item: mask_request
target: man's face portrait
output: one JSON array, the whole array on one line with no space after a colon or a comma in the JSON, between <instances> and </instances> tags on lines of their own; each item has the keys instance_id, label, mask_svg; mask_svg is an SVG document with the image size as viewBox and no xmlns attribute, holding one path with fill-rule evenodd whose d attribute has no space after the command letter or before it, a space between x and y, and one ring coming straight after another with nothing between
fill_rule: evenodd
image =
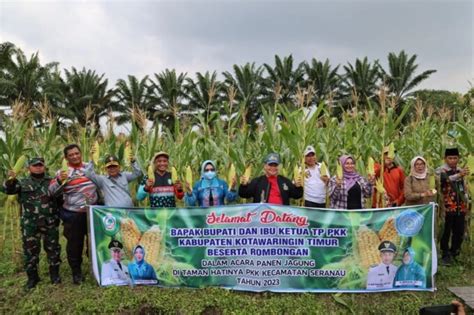
<instances>
[{"instance_id":1,"label":"man's face portrait","mask_svg":"<svg viewBox=\"0 0 474 315\"><path fill-rule=\"evenodd\" d=\"M388 265L392 263L394 259L395 255L395 253L390 251L385 251L380 253L381 259L384 264Z\"/></svg>"}]
</instances>

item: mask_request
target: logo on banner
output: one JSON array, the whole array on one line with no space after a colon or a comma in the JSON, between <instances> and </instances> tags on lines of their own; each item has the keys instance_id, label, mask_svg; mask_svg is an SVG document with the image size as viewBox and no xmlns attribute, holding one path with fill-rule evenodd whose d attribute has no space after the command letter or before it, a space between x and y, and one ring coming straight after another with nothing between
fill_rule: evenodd
<instances>
[{"instance_id":1,"label":"logo on banner","mask_svg":"<svg viewBox=\"0 0 474 315\"><path fill-rule=\"evenodd\" d=\"M112 236L116 234L118 230L117 220L116 219L111 213L107 213L105 217L103 217L102 221L105 232L107 235Z\"/></svg>"},{"instance_id":2,"label":"logo on banner","mask_svg":"<svg viewBox=\"0 0 474 315\"><path fill-rule=\"evenodd\" d=\"M424 218L421 214L414 210L406 210L399 214L396 219L396 229L399 235L407 237L411 237L417 235L419 231L420 231L422 227L424 222Z\"/></svg>"}]
</instances>

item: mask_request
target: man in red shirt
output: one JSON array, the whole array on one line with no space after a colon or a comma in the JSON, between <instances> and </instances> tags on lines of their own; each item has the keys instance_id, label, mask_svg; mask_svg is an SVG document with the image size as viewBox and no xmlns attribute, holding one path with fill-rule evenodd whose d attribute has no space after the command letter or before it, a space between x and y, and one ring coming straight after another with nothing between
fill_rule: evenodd
<instances>
[{"instance_id":1,"label":"man in red shirt","mask_svg":"<svg viewBox=\"0 0 474 315\"><path fill-rule=\"evenodd\" d=\"M405 201L404 190L404 186L405 176L404 172L402 168L395 164L394 160L388 156L389 147L385 147L383 151L384 157L384 172L383 176L385 192L385 196L382 198L385 198L387 202L385 206L390 207L394 207L403 205ZM374 193L372 206L373 208L382 207L382 199L379 200L377 205L377 195L378 194ZM375 169L376 179L380 178L381 165L377 163L375 165Z\"/></svg>"},{"instance_id":2,"label":"man in red shirt","mask_svg":"<svg viewBox=\"0 0 474 315\"><path fill-rule=\"evenodd\" d=\"M239 188L239 196L242 198L253 198L253 203L268 203L282 205L290 205L290 198L297 199L303 197L302 178L297 178L294 184L288 178L278 175L280 160L278 153L271 153L265 157L264 169L265 175L255 178L249 182L249 179L244 176L241 177L241 184Z\"/></svg>"}]
</instances>

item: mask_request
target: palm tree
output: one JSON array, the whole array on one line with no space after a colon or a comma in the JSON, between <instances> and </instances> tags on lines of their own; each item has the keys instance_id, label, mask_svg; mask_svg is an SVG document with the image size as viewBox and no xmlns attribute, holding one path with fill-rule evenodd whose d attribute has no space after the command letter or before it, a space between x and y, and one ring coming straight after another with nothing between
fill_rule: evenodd
<instances>
[{"instance_id":1,"label":"palm tree","mask_svg":"<svg viewBox=\"0 0 474 315\"><path fill-rule=\"evenodd\" d=\"M150 101L156 109L154 116L154 124L159 121L170 129L174 127L174 131L176 135L179 133L179 118L182 113L181 111L182 103L185 97L184 86L186 77L186 73L181 73L177 74L175 70L166 69L166 70L158 74L154 74L156 81L150 80Z\"/></svg>"},{"instance_id":2,"label":"palm tree","mask_svg":"<svg viewBox=\"0 0 474 315\"><path fill-rule=\"evenodd\" d=\"M256 68L255 63L247 63L243 66L233 65L234 75L227 71L223 73L225 79L224 83L228 86L232 86L237 89L236 99L239 103L239 104L244 126L248 120L253 124L258 118L261 112L259 105L259 100L264 92L262 72L263 74L263 67Z\"/></svg>"},{"instance_id":3,"label":"palm tree","mask_svg":"<svg viewBox=\"0 0 474 315\"><path fill-rule=\"evenodd\" d=\"M185 79L187 82L186 87L187 97L189 101L189 111L198 111L203 114L205 123L208 124L211 120L211 114L214 112L220 112L221 108L220 108L222 97L222 90L223 88L222 83L217 80L217 72L215 71L211 72L207 71L203 74L197 71L195 81L190 78Z\"/></svg>"},{"instance_id":4,"label":"palm tree","mask_svg":"<svg viewBox=\"0 0 474 315\"><path fill-rule=\"evenodd\" d=\"M310 63L304 63L304 67L307 78L308 85L313 87L314 94L312 103L317 105L319 103L335 96L338 92L339 87L341 79L337 72L339 68L339 65L332 69L327 58L324 63L313 58Z\"/></svg>"},{"instance_id":5,"label":"palm tree","mask_svg":"<svg viewBox=\"0 0 474 315\"><path fill-rule=\"evenodd\" d=\"M342 94L345 99L345 103L352 103L352 105L361 104L363 105L368 103L370 99L374 98L378 89L377 83L379 78L379 70L378 61L375 61L373 64L369 63L367 57L362 60L356 58L355 67L350 63L346 66L344 66L345 73L342 78Z\"/></svg>"},{"instance_id":6,"label":"palm tree","mask_svg":"<svg viewBox=\"0 0 474 315\"><path fill-rule=\"evenodd\" d=\"M57 98L59 94L58 85L53 83L53 79L57 81L58 66L58 62L52 62L45 65L41 65L38 53L31 54L29 60L25 55L21 49L17 48L11 43L6 42L0 45L0 104L5 105L10 105L13 101L18 100L23 102L30 106L34 107L40 102L49 97Z\"/></svg>"},{"instance_id":7,"label":"palm tree","mask_svg":"<svg viewBox=\"0 0 474 315\"><path fill-rule=\"evenodd\" d=\"M428 78L432 73L436 72L436 70L427 70L416 76L415 72L418 67L415 63L417 56L415 55L409 57L403 49L398 55L392 52L388 56L388 72L381 68L381 78L388 89L391 96L395 97L395 103L398 104L404 100L404 97L408 95L410 90L411 90L424 80Z\"/></svg>"},{"instance_id":8,"label":"palm tree","mask_svg":"<svg viewBox=\"0 0 474 315\"><path fill-rule=\"evenodd\" d=\"M264 66L269 76L265 80L266 91L267 97L267 101L273 100L276 103L280 101L285 104L292 103L298 86L302 85L304 73L303 64L299 64L294 70L293 65L293 59L292 55L283 58L283 60L277 55L275 55L275 68L265 63Z\"/></svg>"},{"instance_id":9,"label":"palm tree","mask_svg":"<svg viewBox=\"0 0 474 315\"><path fill-rule=\"evenodd\" d=\"M84 126L93 122L99 127L99 119L104 116L108 115L109 110L113 109L112 99L114 91L107 88L108 80L104 78L104 74L99 75L94 71L83 68L80 72L76 68L72 67L71 71L64 69L65 77L62 86L62 90L64 101L62 108L60 110L63 117ZM90 113L86 113L85 109L89 105L93 111Z\"/></svg>"},{"instance_id":10,"label":"palm tree","mask_svg":"<svg viewBox=\"0 0 474 315\"><path fill-rule=\"evenodd\" d=\"M136 107L149 114L151 119L154 115L156 110L151 106L150 97L150 88L148 85L149 76L144 77L139 81L134 75L128 75L128 81L121 79L116 82L115 96L117 100L114 110L120 113L116 118L116 120L119 125L130 121L132 114L133 108Z\"/></svg>"}]
</instances>

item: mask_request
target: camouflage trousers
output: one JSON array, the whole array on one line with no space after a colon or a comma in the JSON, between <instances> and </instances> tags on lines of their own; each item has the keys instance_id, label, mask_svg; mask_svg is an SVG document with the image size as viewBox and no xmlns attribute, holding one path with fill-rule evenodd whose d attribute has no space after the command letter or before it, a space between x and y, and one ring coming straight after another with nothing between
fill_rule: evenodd
<instances>
[{"instance_id":1,"label":"camouflage trousers","mask_svg":"<svg viewBox=\"0 0 474 315\"><path fill-rule=\"evenodd\" d=\"M22 215L21 219L22 235L24 258L24 266L26 271L37 271L37 267L39 262L39 257L41 249L41 240L43 240L43 247L47 255L49 266L57 266L61 263L60 256L61 249L59 242L59 219L57 215L31 214L27 213Z\"/></svg>"}]
</instances>

